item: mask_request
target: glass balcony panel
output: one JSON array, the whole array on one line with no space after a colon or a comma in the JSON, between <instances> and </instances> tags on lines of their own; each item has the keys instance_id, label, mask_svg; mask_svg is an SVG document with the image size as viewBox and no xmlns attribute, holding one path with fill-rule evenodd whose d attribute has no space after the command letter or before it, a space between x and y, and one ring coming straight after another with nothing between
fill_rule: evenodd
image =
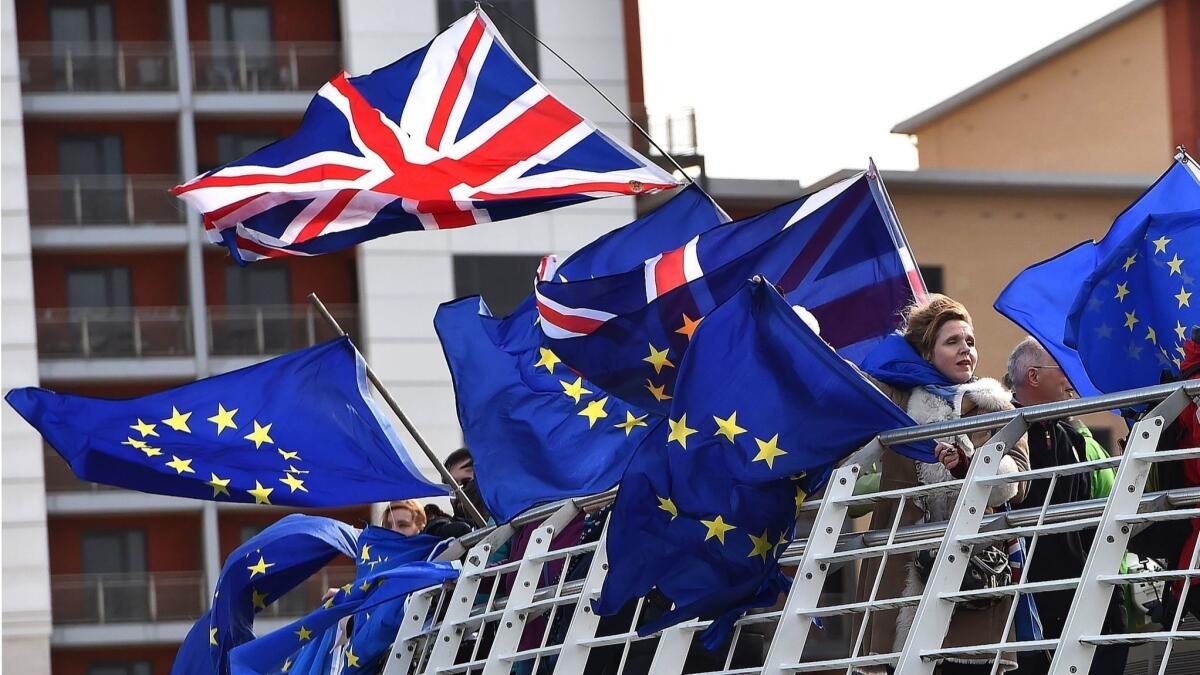
<instances>
[{"instance_id":1,"label":"glass balcony panel","mask_svg":"<svg viewBox=\"0 0 1200 675\"><path fill-rule=\"evenodd\" d=\"M27 92L139 92L170 91L176 89L174 56L171 44L164 42L21 42L19 46L22 89Z\"/></svg>"},{"instance_id":2,"label":"glass balcony panel","mask_svg":"<svg viewBox=\"0 0 1200 675\"><path fill-rule=\"evenodd\" d=\"M194 88L198 91L252 91L259 92L282 91L315 91L341 70L341 44L316 42L224 43L192 43L191 48Z\"/></svg>"},{"instance_id":3,"label":"glass balcony panel","mask_svg":"<svg viewBox=\"0 0 1200 675\"><path fill-rule=\"evenodd\" d=\"M47 493L87 492L108 491L120 489L115 487L84 481L77 478L66 461L54 450L47 444L43 444L44 460L44 479Z\"/></svg>"},{"instance_id":4,"label":"glass balcony panel","mask_svg":"<svg viewBox=\"0 0 1200 675\"><path fill-rule=\"evenodd\" d=\"M291 351L334 338L335 334L310 305L270 305L248 306L227 305L209 307L209 325L212 354L222 356L269 355ZM333 305L328 308L344 330L354 333L357 326L357 313L355 305Z\"/></svg>"},{"instance_id":5,"label":"glass balcony panel","mask_svg":"<svg viewBox=\"0 0 1200 675\"><path fill-rule=\"evenodd\" d=\"M197 619L207 608L208 590L200 571L176 572L51 575L52 612L55 624L98 624L155 621L187 621Z\"/></svg>"},{"instance_id":6,"label":"glass balcony panel","mask_svg":"<svg viewBox=\"0 0 1200 675\"><path fill-rule=\"evenodd\" d=\"M43 358L117 358L191 355L193 350L189 312L187 307L132 307L128 308L51 308L38 310L37 323L39 356Z\"/></svg>"},{"instance_id":7,"label":"glass balcony panel","mask_svg":"<svg viewBox=\"0 0 1200 675\"><path fill-rule=\"evenodd\" d=\"M35 226L163 224L181 224L186 220L182 204L169 193L169 189L181 182L176 177L163 175L37 175L28 177L28 187L31 224Z\"/></svg>"}]
</instances>

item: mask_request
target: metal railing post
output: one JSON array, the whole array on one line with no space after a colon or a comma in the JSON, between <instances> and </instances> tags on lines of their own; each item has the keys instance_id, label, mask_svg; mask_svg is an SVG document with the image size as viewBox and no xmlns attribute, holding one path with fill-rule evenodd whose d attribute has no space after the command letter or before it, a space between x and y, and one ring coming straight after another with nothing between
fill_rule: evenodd
<instances>
[{"instance_id":1,"label":"metal railing post","mask_svg":"<svg viewBox=\"0 0 1200 675\"><path fill-rule=\"evenodd\" d=\"M925 652L940 650L955 609L955 603L943 598L941 594L958 592L971 555L971 547L958 543L961 537L978 533L993 486L978 483L982 479L997 475L1004 453L1026 433L1028 426L1022 416L1018 416L975 451L967 476L959 493L934 563L903 647L897 661L896 671L909 675L932 675L937 664L935 660L924 658Z\"/></svg>"},{"instance_id":2,"label":"metal railing post","mask_svg":"<svg viewBox=\"0 0 1200 675\"><path fill-rule=\"evenodd\" d=\"M76 175L73 179L73 201L75 220L75 224L79 225L83 224L82 203L82 188L80 178Z\"/></svg>"},{"instance_id":3,"label":"metal railing post","mask_svg":"<svg viewBox=\"0 0 1200 675\"><path fill-rule=\"evenodd\" d=\"M125 190L125 197L127 212L127 224L131 225L136 223L135 203L132 177L128 175L124 176Z\"/></svg>"},{"instance_id":4,"label":"metal railing post","mask_svg":"<svg viewBox=\"0 0 1200 675\"><path fill-rule=\"evenodd\" d=\"M306 324L307 344L310 346L316 344L315 327L315 311L311 304L309 304L305 306L306 308Z\"/></svg>"},{"instance_id":5,"label":"metal railing post","mask_svg":"<svg viewBox=\"0 0 1200 675\"><path fill-rule=\"evenodd\" d=\"M81 311L82 318L81 323L81 347L84 357L88 359L91 355L90 336L90 327L88 315L88 311L85 309Z\"/></svg>"},{"instance_id":6,"label":"metal railing post","mask_svg":"<svg viewBox=\"0 0 1200 675\"><path fill-rule=\"evenodd\" d=\"M295 43L289 43L288 48L289 65L291 85L293 91L299 90L298 65L298 58Z\"/></svg>"},{"instance_id":7,"label":"metal railing post","mask_svg":"<svg viewBox=\"0 0 1200 675\"><path fill-rule=\"evenodd\" d=\"M245 49L244 45L239 44L237 49L238 59L239 81L241 90L246 92L248 81L247 62Z\"/></svg>"},{"instance_id":8,"label":"metal railing post","mask_svg":"<svg viewBox=\"0 0 1200 675\"><path fill-rule=\"evenodd\" d=\"M566 633L554 671L556 675L582 675L592 647L582 643L595 637L600 618L591 610L591 602L599 596L608 568L606 545L609 519L605 523Z\"/></svg>"},{"instance_id":9,"label":"metal railing post","mask_svg":"<svg viewBox=\"0 0 1200 675\"><path fill-rule=\"evenodd\" d=\"M119 91L125 91L127 86L124 47L123 43L117 43L117 51L116 55L117 63L117 79Z\"/></svg>"},{"instance_id":10,"label":"metal railing post","mask_svg":"<svg viewBox=\"0 0 1200 675\"><path fill-rule=\"evenodd\" d=\"M764 663L763 675L783 675L783 664L798 662L803 653L812 623L812 617L807 613L817 608L830 568L829 564L818 561L821 555L833 553L845 523L848 507L841 501L852 496L856 480L862 472L857 463L838 468L831 477L814 522L790 591L787 597ZM870 445L880 446L879 441L874 440Z\"/></svg>"},{"instance_id":11,"label":"metal railing post","mask_svg":"<svg viewBox=\"0 0 1200 675\"><path fill-rule=\"evenodd\" d=\"M97 583L97 623L102 624L106 623L105 593L104 586L104 574L96 575Z\"/></svg>"},{"instance_id":12,"label":"metal railing post","mask_svg":"<svg viewBox=\"0 0 1200 675\"><path fill-rule=\"evenodd\" d=\"M407 675L410 671L416 652L418 643L423 634L423 629L432 605L432 596L441 589L436 587L414 593L407 599L403 610L404 614L391 650L391 656L386 662L382 675Z\"/></svg>"},{"instance_id":13,"label":"metal railing post","mask_svg":"<svg viewBox=\"0 0 1200 675\"><path fill-rule=\"evenodd\" d=\"M132 321L134 349L134 354L140 358L143 354L143 345L141 327L140 313L136 308L132 308Z\"/></svg>"},{"instance_id":14,"label":"metal railing post","mask_svg":"<svg viewBox=\"0 0 1200 675\"><path fill-rule=\"evenodd\" d=\"M1137 514L1152 461L1148 460L1155 453L1160 436L1166 425L1174 420L1190 400L1181 390L1176 390L1132 427L1127 447L1117 471L1113 487L1096 529L1091 549L1088 555L1049 670L1050 675L1068 675L1086 672L1089 668L1097 645L1089 640L1101 633L1115 586L1100 579L1102 575L1114 574L1118 571L1131 535L1131 528L1119 520L1123 517Z\"/></svg>"},{"instance_id":15,"label":"metal railing post","mask_svg":"<svg viewBox=\"0 0 1200 675\"><path fill-rule=\"evenodd\" d=\"M256 341L259 355L266 353L265 338L265 333L264 318L262 306L255 306Z\"/></svg>"},{"instance_id":16,"label":"metal railing post","mask_svg":"<svg viewBox=\"0 0 1200 675\"><path fill-rule=\"evenodd\" d=\"M148 611L151 622L158 621L157 617L158 613L157 608L157 593L155 581L155 577L153 573L147 573L146 578L148 589L147 602L148 600Z\"/></svg>"},{"instance_id":17,"label":"metal railing post","mask_svg":"<svg viewBox=\"0 0 1200 675\"><path fill-rule=\"evenodd\" d=\"M73 53L71 45L69 43L66 48L65 57L65 70L67 89L69 91L74 91Z\"/></svg>"}]
</instances>

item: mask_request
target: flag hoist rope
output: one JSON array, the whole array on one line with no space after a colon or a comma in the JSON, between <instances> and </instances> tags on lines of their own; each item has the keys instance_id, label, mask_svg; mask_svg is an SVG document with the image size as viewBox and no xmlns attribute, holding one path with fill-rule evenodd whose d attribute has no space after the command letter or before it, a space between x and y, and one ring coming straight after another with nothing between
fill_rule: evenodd
<instances>
[{"instance_id":1,"label":"flag hoist rope","mask_svg":"<svg viewBox=\"0 0 1200 675\"><path fill-rule=\"evenodd\" d=\"M442 462L433 452L422 436L399 406L368 363L364 359L367 377L378 392L437 470L445 483L451 487L463 509L479 527L484 527L488 524ZM315 293L309 293L309 299L312 305L338 336L349 337Z\"/></svg>"}]
</instances>

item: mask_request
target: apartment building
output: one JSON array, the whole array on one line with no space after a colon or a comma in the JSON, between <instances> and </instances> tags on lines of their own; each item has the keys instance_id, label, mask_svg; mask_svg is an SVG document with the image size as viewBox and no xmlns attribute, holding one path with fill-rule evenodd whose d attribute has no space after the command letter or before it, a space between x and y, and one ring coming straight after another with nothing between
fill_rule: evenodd
<instances>
[{"instance_id":1,"label":"apartment building","mask_svg":"<svg viewBox=\"0 0 1200 675\"><path fill-rule=\"evenodd\" d=\"M294 131L314 90L340 70L364 73L416 49L475 4L458 0L69 0L3 0L3 388L32 385L93 396L127 398L226 371L330 338L333 334L305 302L309 291L320 295L439 454L461 445L450 380L430 321L438 303L480 290L500 313L527 293L534 262L548 252L566 253L635 216L633 199L612 199L498 225L391 237L333 255L237 267L222 249L202 243L198 217L167 193L168 188ZM283 509L207 503L143 494L80 482L39 436L6 407L3 413L3 665L6 670L87 675L163 675L189 625L203 611L224 557L239 543L285 513ZM641 110L641 70L637 2L630 0L552 2L513 0L494 4L557 49L616 102ZM566 68L502 16L492 16L518 54L564 100L617 137L631 140L626 121ZM323 590L352 571L336 565L259 616L260 631L310 609ZM324 512L359 526L371 516L365 506Z\"/></svg>"}]
</instances>

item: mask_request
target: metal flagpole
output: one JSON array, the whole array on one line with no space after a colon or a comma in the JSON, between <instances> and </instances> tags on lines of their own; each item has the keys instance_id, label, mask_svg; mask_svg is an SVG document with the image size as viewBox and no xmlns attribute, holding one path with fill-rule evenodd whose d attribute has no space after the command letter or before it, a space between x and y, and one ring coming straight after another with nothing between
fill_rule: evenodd
<instances>
[{"instance_id":1,"label":"metal flagpole","mask_svg":"<svg viewBox=\"0 0 1200 675\"><path fill-rule=\"evenodd\" d=\"M695 185L695 181L672 156L659 146L646 130L635 121L600 89L569 62L553 49L545 43L534 33L519 22L515 18L493 3L477 0L476 5L485 5L506 18L522 31L528 35L565 65L598 94L627 121L656 149L674 165L688 182Z\"/></svg>"},{"instance_id":2,"label":"metal flagpole","mask_svg":"<svg viewBox=\"0 0 1200 675\"><path fill-rule=\"evenodd\" d=\"M444 482L451 486L456 496L469 516L480 528L487 525L486 521L441 461L433 452L422 436L399 406L369 364L365 364L367 377L419 446L438 471ZM309 297L310 302L335 332L340 336L348 336L316 294L310 292Z\"/></svg>"}]
</instances>

